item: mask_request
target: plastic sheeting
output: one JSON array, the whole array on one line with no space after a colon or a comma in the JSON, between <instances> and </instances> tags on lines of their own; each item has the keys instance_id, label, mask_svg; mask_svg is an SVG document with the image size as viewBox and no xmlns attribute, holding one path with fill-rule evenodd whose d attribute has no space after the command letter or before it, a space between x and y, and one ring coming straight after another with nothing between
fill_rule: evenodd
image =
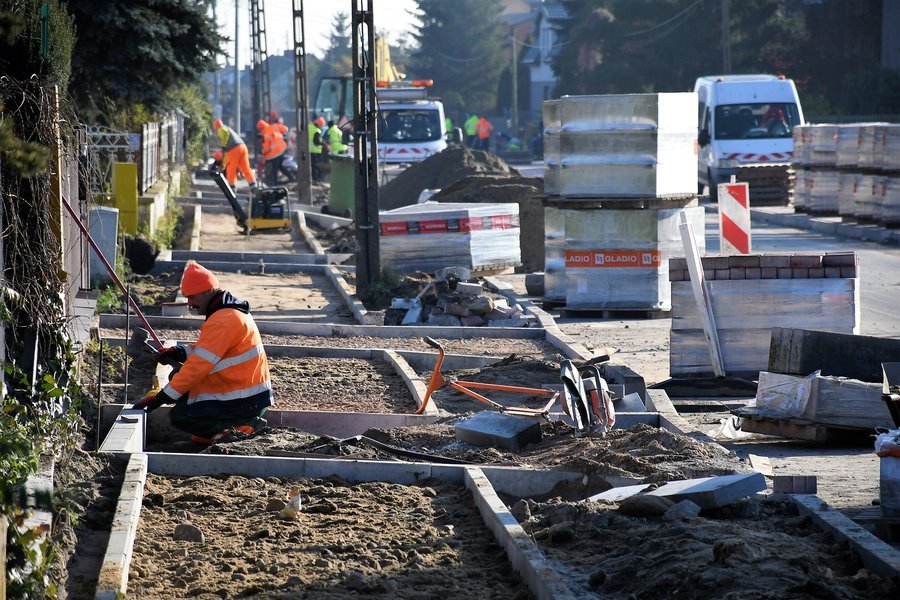
<instances>
[{"instance_id":1,"label":"plastic sheeting","mask_svg":"<svg viewBox=\"0 0 900 600\"><path fill-rule=\"evenodd\" d=\"M695 93L659 93L588 96L568 96L544 103L544 119L545 193L567 197L604 198L666 197L696 194L696 166L697 98Z\"/></svg>"},{"instance_id":2,"label":"plastic sheeting","mask_svg":"<svg viewBox=\"0 0 900 600\"><path fill-rule=\"evenodd\" d=\"M695 231L701 254L705 251L705 210L701 207L668 209L549 209L561 214L548 215L546 222L553 223L556 244L548 254L546 266L554 266L549 285L545 269L545 294L558 294L563 287L566 308L591 310L612 309L668 310L671 305L668 272L668 259L684 255L678 224L678 214L685 212ZM560 231L564 234L561 257L558 243ZM558 267L561 258L563 278Z\"/></svg>"},{"instance_id":3,"label":"plastic sheeting","mask_svg":"<svg viewBox=\"0 0 900 600\"><path fill-rule=\"evenodd\" d=\"M395 273L401 274L422 271L431 273L441 268L452 266L464 267L474 271L519 266L521 262L520 245L519 206L513 203L456 204L428 202L379 213L381 231L380 242L382 265Z\"/></svg>"}]
</instances>

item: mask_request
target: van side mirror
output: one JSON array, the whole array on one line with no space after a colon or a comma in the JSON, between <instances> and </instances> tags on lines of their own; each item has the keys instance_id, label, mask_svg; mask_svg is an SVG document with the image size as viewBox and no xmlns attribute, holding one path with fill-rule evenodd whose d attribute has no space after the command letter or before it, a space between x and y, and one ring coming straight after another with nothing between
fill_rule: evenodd
<instances>
[{"instance_id":1,"label":"van side mirror","mask_svg":"<svg viewBox=\"0 0 900 600\"><path fill-rule=\"evenodd\" d=\"M446 133L447 142L461 144L463 140L462 128L455 127Z\"/></svg>"},{"instance_id":2,"label":"van side mirror","mask_svg":"<svg viewBox=\"0 0 900 600\"><path fill-rule=\"evenodd\" d=\"M698 142L701 147L710 144L710 135L708 130L704 129L699 132L698 137Z\"/></svg>"}]
</instances>

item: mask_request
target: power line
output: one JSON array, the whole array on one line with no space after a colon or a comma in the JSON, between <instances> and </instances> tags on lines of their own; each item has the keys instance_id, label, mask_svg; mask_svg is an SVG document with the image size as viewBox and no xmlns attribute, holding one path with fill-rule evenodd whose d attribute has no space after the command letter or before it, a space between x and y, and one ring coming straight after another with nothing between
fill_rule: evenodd
<instances>
[{"instance_id":1,"label":"power line","mask_svg":"<svg viewBox=\"0 0 900 600\"><path fill-rule=\"evenodd\" d=\"M625 38L635 37L653 32L666 26L684 16L695 8L705 0L696 0L695 2L683 10L666 21L650 28L643 30L622 35L618 37ZM667 34L672 32L670 30Z\"/></svg>"}]
</instances>

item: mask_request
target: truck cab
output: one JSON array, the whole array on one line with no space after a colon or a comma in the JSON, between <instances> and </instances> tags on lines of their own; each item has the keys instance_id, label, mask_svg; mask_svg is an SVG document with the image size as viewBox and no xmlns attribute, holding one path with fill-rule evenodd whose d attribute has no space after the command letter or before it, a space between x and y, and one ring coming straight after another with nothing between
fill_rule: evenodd
<instances>
[{"instance_id":1,"label":"truck cab","mask_svg":"<svg viewBox=\"0 0 900 600\"><path fill-rule=\"evenodd\" d=\"M414 81L410 83L381 84L376 90L378 105L377 138L378 160L384 163L407 163L421 161L447 148L447 135L443 104L438 100L427 98L427 91L430 81Z\"/></svg>"},{"instance_id":2,"label":"truck cab","mask_svg":"<svg viewBox=\"0 0 900 600\"><path fill-rule=\"evenodd\" d=\"M740 165L789 163L793 156L792 128L805 122L794 81L779 76L759 74L755 75L730 75L704 76L697 79L694 89L698 96L699 125L698 140L698 190L702 194L704 186L709 186L711 199L717 197L716 186L721 183L727 183Z\"/></svg>"}]
</instances>

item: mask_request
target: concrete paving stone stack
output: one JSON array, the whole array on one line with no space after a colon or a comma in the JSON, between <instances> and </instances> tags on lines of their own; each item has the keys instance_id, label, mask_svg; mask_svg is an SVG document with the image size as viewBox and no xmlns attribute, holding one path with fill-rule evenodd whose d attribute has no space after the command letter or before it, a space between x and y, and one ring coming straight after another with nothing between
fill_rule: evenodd
<instances>
[{"instance_id":1,"label":"concrete paving stone stack","mask_svg":"<svg viewBox=\"0 0 900 600\"><path fill-rule=\"evenodd\" d=\"M831 124L800 125L793 129L795 149L792 164L795 175L792 200L796 210L819 214L838 214L838 198L839 176L836 170L838 126Z\"/></svg>"},{"instance_id":2,"label":"concrete paving stone stack","mask_svg":"<svg viewBox=\"0 0 900 600\"><path fill-rule=\"evenodd\" d=\"M445 267L459 266L474 271L489 270L519 266L521 262L519 239L520 234L518 205L514 203L484 203L480 204L424 203L383 212L379 215L381 231L380 244L382 265L399 275L417 271L432 272Z\"/></svg>"},{"instance_id":3,"label":"concrete paving stone stack","mask_svg":"<svg viewBox=\"0 0 900 600\"><path fill-rule=\"evenodd\" d=\"M879 221L886 226L895 226L900 225L900 175L891 175L885 177L884 181L883 194L884 194L879 213Z\"/></svg>"},{"instance_id":4,"label":"concrete paving stone stack","mask_svg":"<svg viewBox=\"0 0 900 600\"><path fill-rule=\"evenodd\" d=\"M767 368L772 327L794 327L842 333L858 333L860 312L857 257L855 253L710 256L701 259L712 303L726 374L755 378L758 372ZM670 373L673 377L707 375L713 373L707 342L684 259L671 259L669 263L672 297L672 320L670 346Z\"/></svg>"},{"instance_id":5,"label":"concrete paving stone stack","mask_svg":"<svg viewBox=\"0 0 900 600\"><path fill-rule=\"evenodd\" d=\"M697 99L694 93L663 93L589 96L568 96L543 103L545 163L545 240L544 301L563 302L568 310L669 310L670 300L667 259L684 255L677 226L678 213L686 209L700 241L705 239L703 210L697 206L696 165Z\"/></svg>"},{"instance_id":6,"label":"concrete paving stone stack","mask_svg":"<svg viewBox=\"0 0 900 600\"><path fill-rule=\"evenodd\" d=\"M690 196L696 193L696 170L697 98L695 93L656 93L586 96L568 96L545 103L544 114L545 127L549 128L545 142L545 193L572 198L645 198Z\"/></svg>"}]
</instances>

